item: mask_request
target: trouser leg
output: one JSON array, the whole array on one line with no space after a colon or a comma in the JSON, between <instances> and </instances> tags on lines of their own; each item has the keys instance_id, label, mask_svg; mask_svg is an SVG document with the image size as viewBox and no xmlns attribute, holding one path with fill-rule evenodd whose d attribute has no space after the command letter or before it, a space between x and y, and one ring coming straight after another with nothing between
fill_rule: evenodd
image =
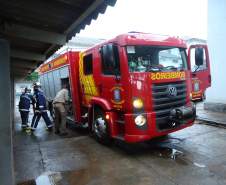
<instances>
[{"instance_id":1,"label":"trouser leg","mask_svg":"<svg viewBox=\"0 0 226 185\"><path fill-rule=\"evenodd\" d=\"M64 105L59 103L54 106L54 111L55 109L57 119L56 120L56 129L60 129L58 130L63 133L66 132L66 110Z\"/></svg>"},{"instance_id":2,"label":"trouser leg","mask_svg":"<svg viewBox=\"0 0 226 185\"><path fill-rule=\"evenodd\" d=\"M25 114L25 121L24 119L26 126L28 126L28 122L29 112L27 111L23 114Z\"/></svg>"},{"instance_id":3,"label":"trouser leg","mask_svg":"<svg viewBox=\"0 0 226 185\"><path fill-rule=\"evenodd\" d=\"M29 118L29 112L27 112L27 116L26 123L28 126Z\"/></svg>"},{"instance_id":4,"label":"trouser leg","mask_svg":"<svg viewBox=\"0 0 226 185\"><path fill-rule=\"evenodd\" d=\"M39 112L35 112L34 117L33 115L31 127L32 129L36 129L39 121L41 117L41 114Z\"/></svg>"},{"instance_id":5,"label":"trouser leg","mask_svg":"<svg viewBox=\"0 0 226 185\"><path fill-rule=\"evenodd\" d=\"M22 127L27 127L28 117L29 112L27 111L20 111L22 123Z\"/></svg>"},{"instance_id":6,"label":"trouser leg","mask_svg":"<svg viewBox=\"0 0 226 185\"><path fill-rule=\"evenodd\" d=\"M60 128L60 132L66 132L66 112L60 112L61 116Z\"/></svg>"},{"instance_id":7,"label":"trouser leg","mask_svg":"<svg viewBox=\"0 0 226 185\"><path fill-rule=\"evenodd\" d=\"M54 121L55 123L54 127L55 125L55 131L58 132L60 131L60 123L61 119L60 116L60 112L58 108L56 107L54 107L55 117Z\"/></svg>"},{"instance_id":8,"label":"trouser leg","mask_svg":"<svg viewBox=\"0 0 226 185\"><path fill-rule=\"evenodd\" d=\"M53 101L49 102L49 109L51 117L54 118L53 109L54 109L53 106L53 102L51 102Z\"/></svg>"},{"instance_id":9,"label":"trouser leg","mask_svg":"<svg viewBox=\"0 0 226 185\"><path fill-rule=\"evenodd\" d=\"M37 113L36 119L34 125L35 130L36 129L38 125L39 121L41 117L41 113Z\"/></svg>"},{"instance_id":10,"label":"trouser leg","mask_svg":"<svg viewBox=\"0 0 226 185\"><path fill-rule=\"evenodd\" d=\"M37 112L36 114L35 112L32 118L32 120L31 127L34 128L34 124L37 116Z\"/></svg>"},{"instance_id":11,"label":"trouser leg","mask_svg":"<svg viewBox=\"0 0 226 185\"><path fill-rule=\"evenodd\" d=\"M24 113L25 112L21 111L20 110L21 120L22 126L24 122Z\"/></svg>"},{"instance_id":12,"label":"trouser leg","mask_svg":"<svg viewBox=\"0 0 226 185\"><path fill-rule=\"evenodd\" d=\"M41 111L41 114L45 122L47 127L50 128L53 126L53 125L48 115L47 111L43 111L42 113Z\"/></svg>"}]
</instances>

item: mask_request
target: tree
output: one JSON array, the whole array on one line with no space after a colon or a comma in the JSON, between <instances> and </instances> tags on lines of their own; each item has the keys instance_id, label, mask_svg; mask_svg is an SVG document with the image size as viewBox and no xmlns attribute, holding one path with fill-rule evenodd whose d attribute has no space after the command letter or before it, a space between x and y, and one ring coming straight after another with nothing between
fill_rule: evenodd
<instances>
[{"instance_id":1,"label":"tree","mask_svg":"<svg viewBox=\"0 0 226 185\"><path fill-rule=\"evenodd\" d=\"M39 77L39 76L38 72L33 72L25 78L27 79L25 80L33 82L38 81Z\"/></svg>"}]
</instances>

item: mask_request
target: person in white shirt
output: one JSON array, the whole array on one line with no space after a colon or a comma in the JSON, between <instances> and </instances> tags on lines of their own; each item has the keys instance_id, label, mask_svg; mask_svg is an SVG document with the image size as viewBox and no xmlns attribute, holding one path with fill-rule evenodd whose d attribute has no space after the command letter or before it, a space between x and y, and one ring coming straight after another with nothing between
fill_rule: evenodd
<instances>
[{"instance_id":1,"label":"person in white shirt","mask_svg":"<svg viewBox=\"0 0 226 185\"><path fill-rule=\"evenodd\" d=\"M64 85L63 83L62 88L57 94L53 101L53 105L55 114L55 133L61 135L67 135L68 133L66 131L66 118L67 112L66 107L65 107L69 100L69 92L65 83Z\"/></svg>"}]
</instances>

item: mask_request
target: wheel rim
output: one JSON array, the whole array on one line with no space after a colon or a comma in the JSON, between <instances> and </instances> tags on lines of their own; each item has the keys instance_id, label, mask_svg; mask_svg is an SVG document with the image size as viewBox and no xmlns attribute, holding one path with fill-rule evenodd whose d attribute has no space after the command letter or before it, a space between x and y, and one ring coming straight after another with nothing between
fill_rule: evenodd
<instances>
[{"instance_id":1,"label":"wheel rim","mask_svg":"<svg viewBox=\"0 0 226 185\"><path fill-rule=\"evenodd\" d=\"M106 133L106 122L103 117L99 116L101 117L97 117L99 118L95 119L94 126L94 131L96 135L100 138L104 136Z\"/></svg>"}]
</instances>

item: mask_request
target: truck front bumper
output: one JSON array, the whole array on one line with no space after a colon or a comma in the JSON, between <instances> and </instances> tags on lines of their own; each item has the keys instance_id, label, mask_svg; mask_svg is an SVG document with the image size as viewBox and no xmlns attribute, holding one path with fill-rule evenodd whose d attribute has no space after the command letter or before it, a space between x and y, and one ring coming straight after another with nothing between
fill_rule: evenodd
<instances>
[{"instance_id":1,"label":"truck front bumper","mask_svg":"<svg viewBox=\"0 0 226 185\"><path fill-rule=\"evenodd\" d=\"M159 122L156 118L156 114L155 112L151 112L143 113L142 114L146 119L146 124L142 126L137 126L135 123L135 119L138 114L125 114L125 134L124 138L126 142L138 142L148 140L152 138L161 136L169 134L169 133L177 131L187 127L193 125L196 115L196 110L194 105L189 106L184 106L176 108L171 110L168 118L163 124Z\"/></svg>"}]
</instances>

